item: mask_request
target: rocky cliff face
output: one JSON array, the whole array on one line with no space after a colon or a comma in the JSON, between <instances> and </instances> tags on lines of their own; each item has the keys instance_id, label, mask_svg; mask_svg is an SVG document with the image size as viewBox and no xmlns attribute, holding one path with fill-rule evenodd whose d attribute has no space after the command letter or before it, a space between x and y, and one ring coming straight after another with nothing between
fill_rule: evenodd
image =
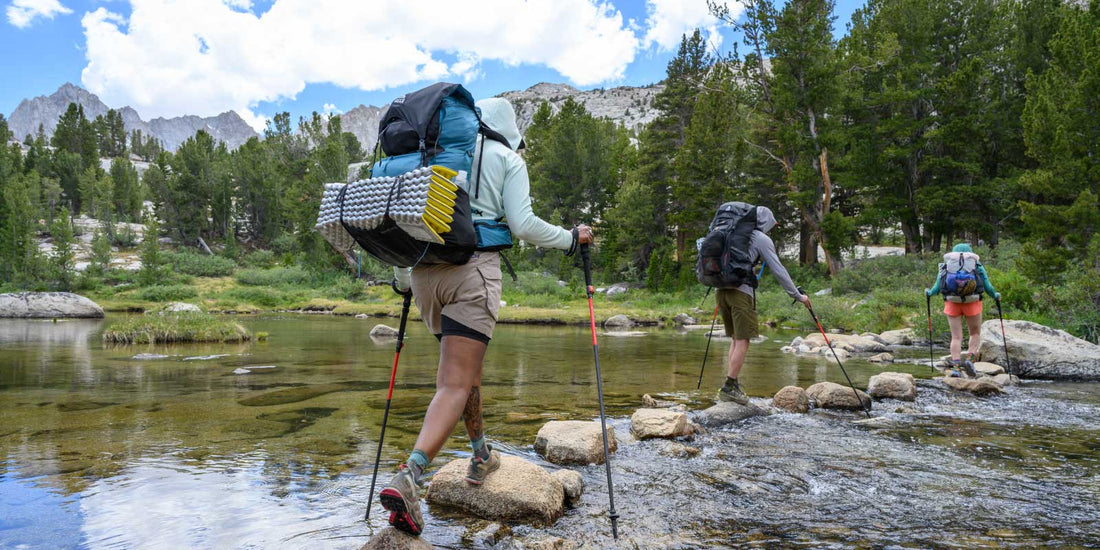
<instances>
[{"instance_id":1,"label":"rocky cliff face","mask_svg":"<svg viewBox=\"0 0 1100 550\"><path fill-rule=\"evenodd\" d=\"M567 97L571 97L576 101L584 104L589 112L595 116L608 118L633 131L639 131L660 113L652 107L654 97L665 87L662 83L643 87L621 87L582 91L565 84L540 83L525 90L507 92L500 95L512 102L517 114L517 122L521 131L525 131L532 121L535 113L544 100L549 102L553 111L558 112ZM356 135L369 157L376 143L378 124L388 106L378 107L361 105L341 115L343 129Z\"/></svg>"},{"instance_id":2,"label":"rocky cliff face","mask_svg":"<svg viewBox=\"0 0 1100 550\"><path fill-rule=\"evenodd\" d=\"M157 137L168 150L174 150L200 129L204 129L217 140L224 142L231 148L235 148L257 134L239 115L231 111L212 117L183 116L166 119L156 118L146 122L129 105L119 109L128 133L136 129L147 135ZM36 134L39 126L43 127L47 136L51 136L56 128L58 119L67 109L70 103L76 103L83 106L86 117L90 119L106 114L110 108L94 94L70 83L66 83L50 96L43 96L23 100L9 118L9 127L17 139L21 140L28 134Z\"/></svg>"}]
</instances>

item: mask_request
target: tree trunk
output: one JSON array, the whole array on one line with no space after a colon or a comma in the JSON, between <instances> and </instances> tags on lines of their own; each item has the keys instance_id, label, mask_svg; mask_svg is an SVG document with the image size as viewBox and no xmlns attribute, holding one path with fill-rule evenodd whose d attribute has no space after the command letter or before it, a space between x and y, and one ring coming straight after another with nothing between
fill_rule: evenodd
<instances>
[{"instance_id":1,"label":"tree trunk","mask_svg":"<svg viewBox=\"0 0 1100 550\"><path fill-rule=\"evenodd\" d=\"M814 265L818 262L817 247L817 242L814 229L805 219L800 225L800 246L799 255L800 265Z\"/></svg>"},{"instance_id":2,"label":"tree trunk","mask_svg":"<svg viewBox=\"0 0 1100 550\"><path fill-rule=\"evenodd\" d=\"M913 223L902 219L901 226L902 232L905 239L905 248L906 254L920 254L922 251L922 246L919 223Z\"/></svg>"}]
</instances>

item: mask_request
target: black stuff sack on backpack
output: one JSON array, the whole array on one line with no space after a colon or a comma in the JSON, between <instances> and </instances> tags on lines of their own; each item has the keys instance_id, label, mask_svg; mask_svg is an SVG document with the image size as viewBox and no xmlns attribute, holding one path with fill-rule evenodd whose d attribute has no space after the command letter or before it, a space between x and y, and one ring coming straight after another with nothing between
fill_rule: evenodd
<instances>
[{"instance_id":1,"label":"black stuff sack on backpack","mask_svg":"<svg viewBox=\"0 0 1100 550\"><path fill-rule=\"evenodd\" d=\"M750 255L751 236L757 225L757 206L741 202L727 202L719 207L710 225L708 234L700 240L696 270L697 279L701 284L716 288L734 288L747 284L755 288L757 280L753 272L753 261Z\"/></svg>"}]
</instances>

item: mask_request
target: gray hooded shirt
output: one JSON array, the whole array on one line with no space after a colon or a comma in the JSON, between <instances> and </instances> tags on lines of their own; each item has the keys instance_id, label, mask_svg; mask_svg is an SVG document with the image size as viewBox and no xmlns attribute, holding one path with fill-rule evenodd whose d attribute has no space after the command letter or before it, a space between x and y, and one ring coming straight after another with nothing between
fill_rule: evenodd
<instances>
[{"instance_id":1,"label":"gray hooded shirt","mask_svg":"<svg viewBox=\"0 0 1100 550\"><path fill-rule=\"evenodd\" d=\"M793 298L798 298L801 294L791 279L788 272L781 263L772 239L766 234L777 224L774 215L769 208L762 206L757 206L757 228L753 232L750 239L750 259L754 262L762 258L766 263L767 267L776 278L784 290ZM753 288L748 284L737 287L737 290L749 295L753 295Z\"/></svg>"}]
</instances>

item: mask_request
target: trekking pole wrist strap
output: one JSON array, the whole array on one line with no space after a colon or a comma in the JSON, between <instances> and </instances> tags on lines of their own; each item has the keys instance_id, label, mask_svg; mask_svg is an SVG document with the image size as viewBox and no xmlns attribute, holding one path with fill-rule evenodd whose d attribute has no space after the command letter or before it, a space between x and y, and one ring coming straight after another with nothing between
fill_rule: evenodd
<instances>
[{"instance_id":1,"label":"trekking pole wrist strap","mask_svg":"<svg viewBox=\"0 0 1100 550\"><path fill-rule=\"evenodd\" d=\"M577 227L573 227L571 231L572 238L572 242L570 248L565 251L565 256L569 257L574 255L578 247L579 235L579 231Z\"/></svg>"}]
</instances>

